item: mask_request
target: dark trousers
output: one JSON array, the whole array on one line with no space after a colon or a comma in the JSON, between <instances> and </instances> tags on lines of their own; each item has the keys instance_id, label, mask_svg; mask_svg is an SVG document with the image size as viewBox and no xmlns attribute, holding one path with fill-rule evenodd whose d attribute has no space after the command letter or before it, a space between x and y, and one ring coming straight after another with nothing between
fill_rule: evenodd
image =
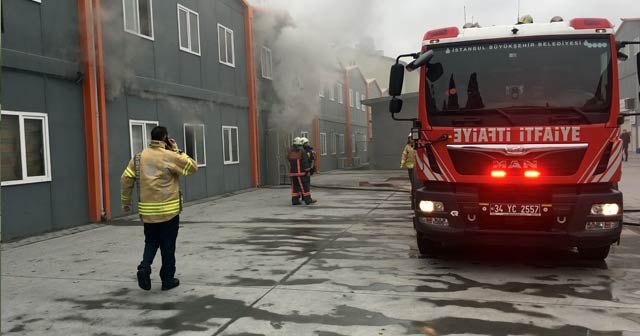
<instances>
[{"instance_id":1,"label":"dark trousers","mask_svg":"<svg viewBox=\"0 0 640 336\"><path fill-rule=\"evenodd\" d=\"M628 143L627 145L623 145L623 150L622 148L623 156L624 161L628 161Z\"/></svg>"},{"instance_id":2,"label":"dark trousers","mask_svg":"<svg viewBox=\"0 0 640 336\"><path fill-rule=\"evenodd\" d=\"M299 204L301 196L304 202L308 204L311 200L310 191L310 176L306 175L306 176L291 176L292 200L292 204Z\"/></svg>"},{"instance_id":3,"label":"dark trousers","mask_svg":"<svg viewBox=\"0 0 640 336\"><path fill-rule=\"evenodd\" d=\"M414 168L410 168L412 169L408 169L408 174L410 183L412 190L414 187L415 176L414 173Z\"/></svg>"},{"instance_id":4,"label":"dark trousers","mask_svg":"<svg viewBox=\"0 0 640 336\"><path fill-rule=\"evenodd\" d=\"M151 273L151 266L158 249L160 249L162 258L162 266L160 270L160 277L163 283L171 283L174 277L176 269L175 264L175 255L176 243L179 226L179 215L177 215L169 221L158 223L144 223L145 245L142 260L137 270L144 270Z\"/></svg>"}]
</instances>

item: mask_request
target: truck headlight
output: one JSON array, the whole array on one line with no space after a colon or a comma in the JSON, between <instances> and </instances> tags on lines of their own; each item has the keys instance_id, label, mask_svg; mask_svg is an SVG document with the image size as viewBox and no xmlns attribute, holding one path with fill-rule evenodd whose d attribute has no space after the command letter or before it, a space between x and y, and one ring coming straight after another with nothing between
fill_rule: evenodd
<instances>
[{"instance_id":1,"label":"truck headlight","mask_svg":"<svg viewBox=\"0 0 640 336\"><path fill-rule=\"evenodd\" d=\"M419 206L420 210L425 213L431 213L435 211L441 212L444 211L444 206L443 202L433 201L428 201L422 200L424 201L420 201Z\"/></svg>"},{"instance_id":2,"label":"truck headlight","mask_svg":"<svg viewBox=\"0 0 640 336\"><path fill-rule=\"evenodd\" d=\"M590 212L593 215L614 216L619 214L620 212L620 207L618 204L614 203L606 203L604 204L596 204L592 205Z\"/></svg>"}]
</instances>

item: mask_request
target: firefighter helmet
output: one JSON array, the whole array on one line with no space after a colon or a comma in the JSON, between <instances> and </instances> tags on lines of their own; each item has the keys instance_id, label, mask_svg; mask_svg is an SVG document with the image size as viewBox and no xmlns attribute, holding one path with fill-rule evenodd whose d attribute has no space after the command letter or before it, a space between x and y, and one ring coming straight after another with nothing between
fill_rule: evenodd
<instances>
[{"instance_id":1,"label":"firefighter helmet","mask_svg":"<svg viewBox=\"0 0 640 336\"><path fill-rule=\"evenodd\" d=\"M295 137L293 140L293 145L302 145L302 139L299 137Z\"/></svg>"},{"instance_id":2,"label":"firefighter helmet","mask_svg":"<svg viewBox=\"0 0 640 336\"><path fill-rule=\"evenodd\" d=\"M302 145L309 143L309 139L308 139L305 137L301 137L300 140L301 140L301 144L304 144Z\"/></svg>"}]
</instances>

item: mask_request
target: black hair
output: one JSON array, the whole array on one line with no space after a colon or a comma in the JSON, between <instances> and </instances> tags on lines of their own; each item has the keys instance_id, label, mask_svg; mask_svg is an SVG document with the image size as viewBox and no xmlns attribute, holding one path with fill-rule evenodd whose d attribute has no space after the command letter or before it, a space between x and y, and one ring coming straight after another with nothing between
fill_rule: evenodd
<instances>
[{"instance_id":1,"label":"black hair","mask_svg":"<svg viewBox=\"0 0 640 336\"><path fill-rule=\"evenodd\" d=\"M163 141L165 136L169 135L168 134L167 128L162 126L157 126L153 128L151 132L151 139L154 140L159 141Z\"/></svg>"}]
</instances>

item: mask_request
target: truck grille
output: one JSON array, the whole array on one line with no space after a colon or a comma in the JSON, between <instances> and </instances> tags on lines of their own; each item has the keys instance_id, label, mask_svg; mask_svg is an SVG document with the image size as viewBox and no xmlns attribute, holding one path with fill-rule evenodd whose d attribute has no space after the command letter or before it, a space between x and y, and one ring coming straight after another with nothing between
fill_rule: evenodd
<instances>
[{"instance_id":1,"label":"truck grille","mask_svg":"<svg viewBox=\"0 0 640 336\"><path fill-rule=\"evenodd\" d=\"M512 169L525 168L528 163L535 162L537 166L535 168L539 169L544 172L546 176L567 176L575 174L579 167L584 157L586 150L586 146L570 145L553 147L553 145L536 145L535 150L525 151L519 155L509 154L506 149L508 145L480 145L476 146L468 145L460 146L448 146L448 152L454 165L455 170L462 175L486 175L498 163L507 166L502 168ZM519 145L512 145L513 148Z\"/></svg>"}]
</instances>

